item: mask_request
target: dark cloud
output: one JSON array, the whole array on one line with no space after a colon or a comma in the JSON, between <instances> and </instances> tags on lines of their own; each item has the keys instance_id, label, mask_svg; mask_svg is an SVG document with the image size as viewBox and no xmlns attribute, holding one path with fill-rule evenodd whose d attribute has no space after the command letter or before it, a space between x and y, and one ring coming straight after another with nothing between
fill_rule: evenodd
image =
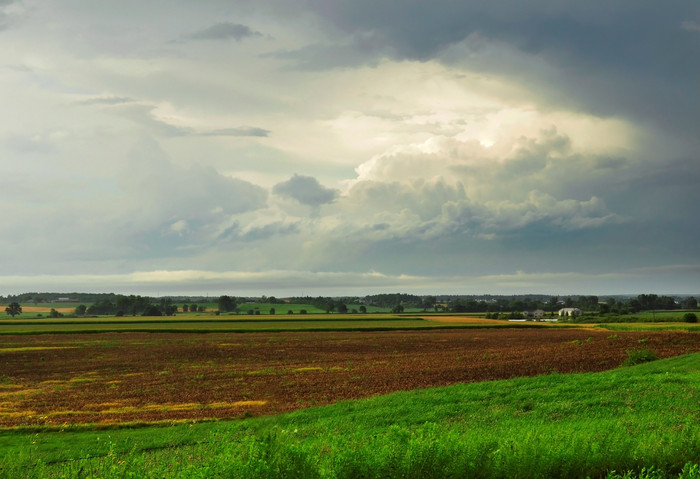
<instances>
[{"instance_id":1,"label":"dark cloud","mask_svg":"<svg viewBox=\"0 0 700 479\"><path fill-rule=\"evenodd\" d=\"M197 134L200 136L222 136L245 137L265 137L269 136L270 131L261 128L253 127L242 127L238 128L228 128L205 131Z\"/></svg>"},{"instance_id":2,"label":"dark cloud","mask_svg":"<svg viewBox=\"0 0 700 479\"><path fill-rule=\"evenodd\" d=\"M284 182L276 184L273 188L273 192L278 195L292 198L300 203L314 208L326 204L334 202L338 196L338 190L327 188L320 184L316 178L307 176L296 175Z\"/></svg>"},{"instance_id":3,"label":"dark cloud","mask_svg":"<svg viewBox=\"0 0 700 479\"><path fill-rule=\"evenodd\" d=\"M435 59L463 63L478 70L487 70L518 79L552 102L606 116L620 115L651 121L671 134L679 134L698 145L697 126L700 121L700 96L697 91L700 69L697 53L700 49L700 14L696 2L688 0L663 4L630 0L606 2L544 0L536 2L501 0L482 2L409 0L399 3L387 0L359 0L351 2L307 2L307 6L338 29L337 38L372 39L369 49L362 41L350 40L341 45L314 46L280 55L298 59L300 68L336 68L343 65L354 66L361 61L371 64L384 55L396 59L428 60ZM452 52L448 51L476 37L482 40ZM553 69L539 68L532 59L540 59ZM503 55L503 49L512 51L513 55ZM352 50L342 55L337 54L343 50Z\"/></svg>"},{"instance_id":4,"label":"dark cloud","mask_svg":"<svg viewBox=\"0 0 700 479\"><path fill-rule=\"evenodd\" d=\"M249 27L245 25L226 22L222 22L211 26L203 30L193 33L190 37L191 39L200 40L222 40L233 39L239 42L246 38L259 36L263 36L261 33L253 30Z\"/></svg>"},{"instance_id":5,"label":"dark cloud","mask_svg":"<svg viewBox=\"0 0 700 479\"><path fill-rule=\"evenodd\" d=\"M343 41L331 44L312 44L296 50L289 50L274 52L264 56L291 61L293 69L312 71L319 71L338 68L347 68L361 66L365 64L375 64L381 57L393 57L395 53L391 46L381 35L374 33L367 34L363 33L358 33Z\"/></svg>"}]
</instances>

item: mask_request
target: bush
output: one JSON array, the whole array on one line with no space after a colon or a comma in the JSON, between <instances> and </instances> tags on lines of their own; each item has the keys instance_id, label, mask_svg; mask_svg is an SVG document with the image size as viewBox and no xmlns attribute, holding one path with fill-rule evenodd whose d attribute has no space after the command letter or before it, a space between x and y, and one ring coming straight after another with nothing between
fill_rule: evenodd
<instances>
[{"instance_id":1,"label":"bush","mask_svg":"<svg viewBox=\"0 0 700 479\"><path fill-rule=\"evenodd\" d=\"M697 323L698 321L697 315L694 313L685 313L683 317L683 321L689 323Z\"/></svg>"},{"instance_id":2,"label":"bush","mask_svg":"<svg viewBox=\"0 0 700 479\"><path fill-rule=\"evenodd\" d=\"M653 352L645 348L639 349L635 348L633 349L629 349L626 351L628 358L621 364L624 366L631 366L642 363L649 362L659 359L657 355Z\"/></svg>"}]
</instances>

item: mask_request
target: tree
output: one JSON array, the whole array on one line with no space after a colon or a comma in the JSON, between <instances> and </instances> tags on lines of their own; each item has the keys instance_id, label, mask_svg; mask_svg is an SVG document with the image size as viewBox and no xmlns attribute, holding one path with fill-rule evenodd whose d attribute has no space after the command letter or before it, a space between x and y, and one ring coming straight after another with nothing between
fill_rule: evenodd
<instances>
[{"instance_id":1,"label":"tree","mask_svg":"<svg viewBox=\"0 0 700 479\"><path fill-rule=\"evenodd\" d=\"M359 308L360 313L364 314L365 313L367 312L367 308L363 305L362 304Z\"/></svg>"},{"instance_id":2,"label":"tree","mask_svg":"<svg viewBox=\"0 0 700 479\"><path fill-rule=\"evenodd\" d=\"M83 303L75 308L75 314L78 316L84 316L86 313L87 308L86 307Z\"/></svg>"},{"instance_id":3,"label":"tree","mask_svg":"<svg viewBox=\"0 0 700 479\"><path fill-rule=\"evenodd\" d=\"M189 308L190 312L197 312L197 308L198 308L197 304L193 304L195 303L191 304Z\"/></svg>"},{"instance_id":4,"label":"tree","mask_svg":"<svg viewBox=\"0 0 700 479\"><path fill-rule=\"evenodd\" d=\"M189 312L189 305L185 304L183 304L182 309L182 310L184 313Z\"/></svg>"},{"instance_id":5,"label":"tree","mask_svg":"<svg viewBox=\"0 0 700 479\"><path fill-rule=\"evenodd\" d=\"M269 314L271 315L275 315L276 311L275 308L270 308Z\"/></svg>"},{"instance_id":6,"label":"tree","mask_svg":"<svg viewBox=\"0 0 700 479\"><path fill-rule=\"evenodd\" d=\"M683 320L688 323L697 323L698 321L697 315L694 313L687 313L683 316Z\"/></svg>"},{"instance_id":7,"label":"tree","mask_svg":"<svg viewBox=\"0 0 700 479\"><path fill-rule=\"evenodd\" d=\"M7 314L13 317L22 313L22 308L19 303L15 302L11 302L5 309L6 314Z\"/></svg>"},{"instance_id":8,"label":"tree","mask_svg":"<svg viewBox=\"0 0 700 479\"><path fill-rule=\"evenodd\" d=\"M684 309L696 309L698 306L698 302L696 298L692 297L686 297L681 303L681 307Z\"/></svg>"},{"instance_id":9,"label":"tree","mask_svg":"<svg viewBox=\"0 0 700 479\"><path fill-rule=\"evenodd\" d=\"M338 302L335 307L338 313L344 314L347 313L348 309L344 302Z\"/></svg>"},{"instance_id":10,"label":"tree","mask_svg":"<svg viewBox=\"0 0 700 479\"><path fill-rule=\"evenodd\" d=\"M142 314L142 316L162 316L162 313L158 306L154 305L150 305Z\"/></svg>"},{"instance_id":11,"label":"tree","mask_svg":"<svg viewBox=\"0 0 700 479\"><path fill-rule=\"evenodd\" d=\"M218 300L218 308L221 313L234 311L236 308L236 304L235 300L231 297L226 295L221 295Z\"/></svg>"},{"instance_id":12,"label":"tree","mask_svg":"<svg viewBox=\"0 0 700 479\"><path fill-rule=\"evenodd\" d=\"M57 309L52 308L50 311L50 317L52 318L56 318L63 317L63 314L56 310Z\"/></svg>"},{"instance_id":13,"label":"tree","mask_svg":"<svg viewBox=\"0 0 700 479\"><path fill-rule=\"evenodd\" d=\"M423 306L424 310L426 309L430 309L434 308L437 301L435 296L429 295L430 296L426 296L423 300Z\"/></svg>"},{"instance_id":14,"label":"tree","mask_svg":"<svg viewBox=\"0 0 700 479\"><path fill-rule=\"evenodd\" d=\"M176 305L173 305L172 298L168 297L163 297L165 298L161 298L160 305L160 309L162 313L168 316L171 316L176 313L178 309Z\"/></svg>"},{"instance_id":15,"label":"tree","mask_svg":"<svg viewBox=\"0 0 700 479\"><path fill-rule=\"evenodd\" d=\"M392 313L396 313L395 314L404 312L404 309L403 305L400 304L396 304L392 309Z\"/></svg>"}]
</instances>

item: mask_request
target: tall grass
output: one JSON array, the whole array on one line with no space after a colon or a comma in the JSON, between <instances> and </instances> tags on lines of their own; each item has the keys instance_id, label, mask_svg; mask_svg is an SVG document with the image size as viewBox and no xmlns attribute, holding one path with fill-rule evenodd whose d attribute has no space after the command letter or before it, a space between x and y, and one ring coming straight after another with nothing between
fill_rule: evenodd
<instances>
[{"instance_id":1,"label":"tall grass","mask_svg":"<svg viewBox=\"0 0 700 479\"><path fill-rule=\"evenodd\" d=\"M601 373L544 376L412 391L300 411L282 416L149 430L94 432L103 438L100 446L86 442L85 432L77 448L70 448L72 433L51 433L43 440L44 448L21 442L28 439L18 436L15 444L5 443L9 454L2 460L1 477L181 477L425 478L436 477L482 478L589 477L700 478L700 354L694 354ZM62 452L50 448L61 442ZM199 433L186 435L188 428Z\"/></svg>"}]
</instances>

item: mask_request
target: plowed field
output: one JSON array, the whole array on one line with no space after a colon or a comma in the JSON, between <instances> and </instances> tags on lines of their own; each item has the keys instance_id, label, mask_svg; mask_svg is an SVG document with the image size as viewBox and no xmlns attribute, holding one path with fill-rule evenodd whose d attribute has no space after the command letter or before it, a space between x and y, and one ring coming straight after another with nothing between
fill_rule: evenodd
<instances>
[{"instance_id":1,"label":"plowed field","mask_svg":"<svg viewBox=\"0 0 700 479\"><path fill-rule=\"evenodd\" d=\"M247 334L129 333L73 334L0 337L0 427L218 418L277 413L338 401L418 388L543 374L599 371L619 366L626 357L626 349L645 347L664 357L700 351L700 334L681 332L622 332L551 328L543 329L482 329L433 331L253 333Z\"/></svg>"}]
</instances>

